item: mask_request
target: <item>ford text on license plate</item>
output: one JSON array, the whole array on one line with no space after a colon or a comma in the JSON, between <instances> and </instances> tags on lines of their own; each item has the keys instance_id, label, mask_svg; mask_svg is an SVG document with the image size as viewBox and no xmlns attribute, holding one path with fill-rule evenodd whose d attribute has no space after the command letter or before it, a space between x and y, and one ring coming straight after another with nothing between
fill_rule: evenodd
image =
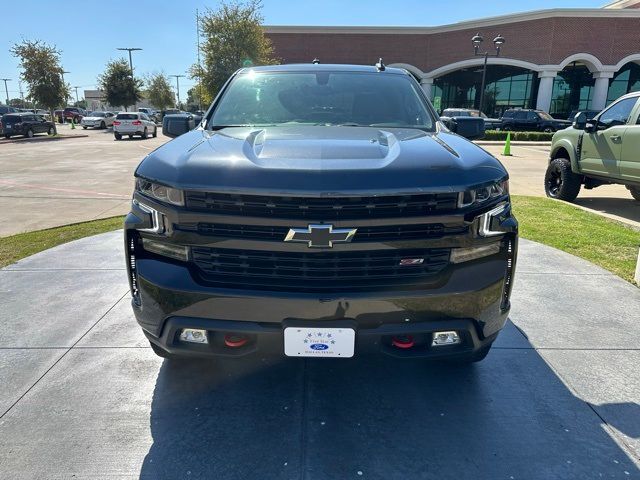
<instances>
[{"instance_id":1,"label":"ford text on license plate","mask_svg":"<svg viewBox=\"0 0 640 480\"><path fill-rule=\"evenodd\" d=\"M284 338L285 354L289 356L312 357L337 357L348 358L354 356L355 334L355 330L348 328L319 328L297 327L289 327L284 329Z\"/></svg>"}]
</instances>

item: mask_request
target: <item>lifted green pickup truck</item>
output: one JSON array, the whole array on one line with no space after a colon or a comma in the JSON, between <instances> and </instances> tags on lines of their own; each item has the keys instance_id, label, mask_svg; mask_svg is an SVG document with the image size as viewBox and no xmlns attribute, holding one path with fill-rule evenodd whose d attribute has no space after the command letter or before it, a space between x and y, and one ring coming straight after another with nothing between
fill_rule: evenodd
<instances>
[{"instance_id":1,"label":"lifted green pickup truck","mask_svg":"<svg viewBox=\"0 0 640 480\"><path fill-rule=\"evenodd\" d=\"M549 164L545 176L545 190L548 197L572 202L577 196L583 184L587 190L606 184L624 184L635 200L640 200L640 92L634 92L621 97L589 121L583 112L578 113L575 117L572 127L556 132L553 137Z\"/></svg>"}]
</instances>

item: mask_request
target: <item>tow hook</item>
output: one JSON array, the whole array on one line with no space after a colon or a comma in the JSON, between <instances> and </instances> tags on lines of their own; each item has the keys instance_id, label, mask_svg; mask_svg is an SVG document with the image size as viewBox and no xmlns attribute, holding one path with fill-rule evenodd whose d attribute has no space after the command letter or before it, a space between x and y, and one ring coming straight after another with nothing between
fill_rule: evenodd
<instances>
[{"instance_id":1,"label":"tow hook","mask_svg":"<svg viewBox=\"0 0 640 480\"><path fill-rule=\"evenodd\" d=\"M392 339L392 345L398 348L405 349L412 348L415 344L413 337L409 335L404 335L400 336L394 336Z\"/></svg>"},{"instance_id":2,"label":"tow hook","mask_svg":"<svg viewBox=\"0 0 640 480\"><path fill-rule=\"evenodd\" d=\"M226 334L224 337L224 342L227 347L234 348L238 348L244 346L248 342L248 338L242 335Z\"/></svg>"}]
</instances>

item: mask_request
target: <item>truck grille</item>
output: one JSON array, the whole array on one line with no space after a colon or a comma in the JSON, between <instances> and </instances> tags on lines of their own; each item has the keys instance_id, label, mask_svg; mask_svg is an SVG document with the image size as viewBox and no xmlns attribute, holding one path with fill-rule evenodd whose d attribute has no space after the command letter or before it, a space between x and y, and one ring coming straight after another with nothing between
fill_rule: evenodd
<instances>
[{"instance_id":1,"label":"truck grille","mask_svg":"<svg viewBox=\"0 0 640 480\"><path fill-rule=\"evenodd\" d=\"M456 210L458 194L454 192L433 194L371 197L301 197L248 195L193 191L185 191L185 202L188 209L204 211L213 213L263 217L270 217L318 220L353 219L398 217L417 216Z\"/></svg>"},{"instance_id":2,"label":"truck grille","mask_svg":"<svg viewBox=\"0 0 640 480\"><path fill-rule=\"evenodd\" d=\"M465 234L469 228L465 226L446 226L442 224L410 224L408 225L397 225L366 227L358 227L357 232L352 241L354 243L362 242L404 240L427 239L439 238L445 235ZM202 235L266 241L283 241L289 229L288 227L260 225L197 223L181 224L176 228L182 231L194 232Z\"/></svg>"},{"instance_id":3,"label":"truck grille","mask_svg":"<svg viewBox=\"0 0 640 480\"><path fill-rule=\"evenodd\" d=\"M339 252L325 252L307 253L220 249L205 247L192 247L193 260L204 280L222 287L273 290L284 290L294 292L351 291L393 287L402 288L417 286L445 268L449 263L450 248ZM402 259L422 259L422 263L401 265Z\"/></svg>"}]
</instances>

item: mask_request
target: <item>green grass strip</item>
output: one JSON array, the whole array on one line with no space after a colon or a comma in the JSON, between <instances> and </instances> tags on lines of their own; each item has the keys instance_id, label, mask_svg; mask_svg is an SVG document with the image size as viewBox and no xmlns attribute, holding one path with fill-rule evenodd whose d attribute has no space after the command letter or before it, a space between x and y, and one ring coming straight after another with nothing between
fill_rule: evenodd
<instances>
[{"instance_id":1,"label":"green grass strip","mask_svg":"<svg viewBox=\"0 0 640 480\"><path fill-rule=\"evenodd\" d=\"M0 267L4 267L21 259L39 252L77 239L119 229L123 227L124 216L118 216L109 218L85 222L71 224L59 227L18 234L0 238Z\"/></svg>"},{"instance_id":2,"label":"green grass strip","mask_svg":"<svg viewBox=\"0 0 640 480\"><path fill-rule=\"evenodd\" d=\"M640 232L622 223L581 209L571 204L542 197L512 196L513 210L519 222L521 237L554 247L592 262L632 283L640 244Z\"/></svg>"}]
</instances>

